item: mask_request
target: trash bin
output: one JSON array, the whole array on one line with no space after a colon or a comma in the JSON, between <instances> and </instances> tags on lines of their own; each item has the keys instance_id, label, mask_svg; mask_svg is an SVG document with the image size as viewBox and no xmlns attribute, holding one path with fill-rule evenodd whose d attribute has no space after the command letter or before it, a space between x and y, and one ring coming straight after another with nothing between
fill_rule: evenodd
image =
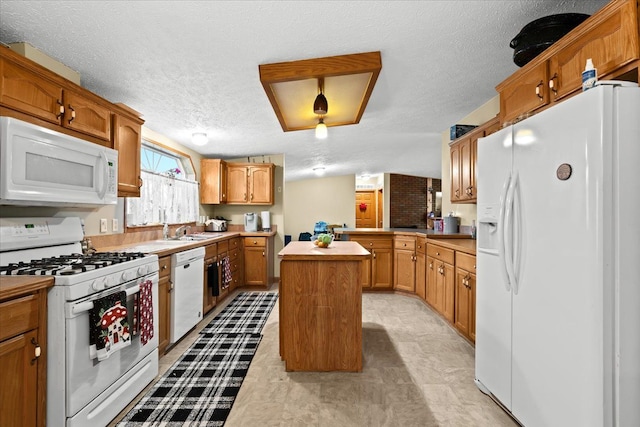
<instances>
[{"instance_id":1,"label":"trash bin","mask_svg":"<svg viewBox=\"0 0 640 427\"><path fill-rule=\"evenodd\" d=\"M284 245L286 246L291 240L291 235L285 235L284 238Z\"/></svg>"}]
</instances>

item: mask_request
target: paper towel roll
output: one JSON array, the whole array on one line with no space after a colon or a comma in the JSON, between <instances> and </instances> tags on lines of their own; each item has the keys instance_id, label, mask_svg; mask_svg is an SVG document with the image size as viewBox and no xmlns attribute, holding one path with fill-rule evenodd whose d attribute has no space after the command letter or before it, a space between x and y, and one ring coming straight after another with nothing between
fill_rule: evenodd
<instances>
[{"instance_id":1,"label":"paper towel roll","mask_svg":"<svg viewBox=\"0 0 640 427\"><path fill-rule=\"evenodd\" d=\"M262 229L265 231L270 231L271 228L270 213L269 211L262 211L261 213L261 217Z\"/></svg>"}]
</instances>

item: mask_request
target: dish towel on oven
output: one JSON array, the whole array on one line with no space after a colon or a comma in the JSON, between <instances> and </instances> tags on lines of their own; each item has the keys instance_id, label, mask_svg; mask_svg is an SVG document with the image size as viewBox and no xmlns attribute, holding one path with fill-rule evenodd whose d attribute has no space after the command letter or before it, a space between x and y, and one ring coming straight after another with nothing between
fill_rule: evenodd
<instances>
[{"instance_id":1,"label":"dish towel on oven","mask_svg":"<svg viewBox=\"0 0 640 427\"><path fill-rule=\"evenodd\" d=\"M152 289L152 280L147 280L140 284L137 315L138 315L138 322L140 337L140 341L142 346L146 345L154 336L153 312Z\"/></svg>"},{"instance_id":2,"label":"dish towel on oven","mask_svg":"<svg viewBox=\"0 0 640 427\"><path fill-rule=\"evenodd\" d=\"M223 288L227 288L232 280L231 272L230 267L230 260L229 256L225 256L222 260L223 268Z\"/></svg>"},{"instance_id":3,"label":"dish towel on oven","mask_svg":"<svg viewBox=\"0 0 640 427\"><path fill-rule=\"evenodd\" d=\"M126 302L127 296L125 291L120 291L103 297L98 299L93 302L93 308L89 310L90 359L106 360L113 352L131 344L131 339Z\"/></svg>"}]
</instances>

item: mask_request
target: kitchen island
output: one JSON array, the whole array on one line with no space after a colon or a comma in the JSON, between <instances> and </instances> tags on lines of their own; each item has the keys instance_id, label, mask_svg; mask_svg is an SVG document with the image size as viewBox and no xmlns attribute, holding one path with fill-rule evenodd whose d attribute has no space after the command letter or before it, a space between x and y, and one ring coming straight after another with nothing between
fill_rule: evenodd
<instances>
[{"instance_id":1,"label":"kitchen island","mask_svg":"<svg viewBox=\"0 0 640 427\"><path fill-rule=\"evenodd\" d=\"M280 269L279 307L280 323L280 354L287 371L345 371L362 372L362 292L360 283L361 263L371 254L357 243L336 241L327 248L318 248L312 242L297 241L288 243L278 255L281 260Z\"/></svg>"}]
</instances>

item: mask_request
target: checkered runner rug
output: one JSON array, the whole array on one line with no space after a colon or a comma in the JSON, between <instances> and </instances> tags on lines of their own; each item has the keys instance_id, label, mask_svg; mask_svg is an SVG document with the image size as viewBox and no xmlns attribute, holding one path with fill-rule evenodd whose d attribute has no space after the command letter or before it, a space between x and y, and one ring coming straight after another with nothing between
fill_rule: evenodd
<instances>
[{"instance_id":1,"label":"checkered runner rug","mask_svg":"<svg viewBox=\"0 0 640 427\"><path fill-rule=\"evenodd\" d=\"M239 333L260 334L263 327L278 297L277 292L241 292L206 326L199 332L202 334L211 335L233 333Z\"/></svg>"},{"instance_id":2,"label":"checkered runner rug","mask_svg":"<svg viewBox=\"0 0 640 427\"><path fill-rule=\"evenodd\" d=\"M224 425L260 341L262 335L237 334L201 336L157 382L123 419L118 425L123 427L162 426L170 427L185 426L203 426L212 427Z\"/></svg>"}]
</instances>

